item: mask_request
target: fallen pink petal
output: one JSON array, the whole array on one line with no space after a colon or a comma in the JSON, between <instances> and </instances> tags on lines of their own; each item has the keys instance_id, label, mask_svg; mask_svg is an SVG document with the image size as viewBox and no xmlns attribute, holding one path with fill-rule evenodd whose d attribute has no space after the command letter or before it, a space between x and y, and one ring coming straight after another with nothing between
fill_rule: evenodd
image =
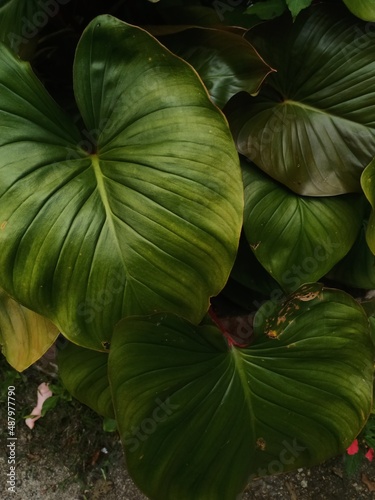
<instances>
[{"instance_id":1,"label":"fallen pink petal","mask_svg":"<svg viewBox=\"0 0 375 500\"><path fill-rule=\"evenodd\" d=\"M49 388L48 384L43 383L38 386L38 395L37 404L31 413L32 417L26 419L25 422L27 426L31 429L33 429L36 420L37 420L42 416L41 412L44 401L53 395L52 391Z\"/></svg>"},{"instance_id":2,"label":"fallen pink petal","mask_svg":"<svg viewBox=\"0 0 375 500\"><path fill-rule=\"evenodd\" d=\"M372 461L374 457L375 453L373 448L370 448L365 455L366 458L370 461Z\"/></svg>"},{"instance_id":3,"label":"fallen pink petal","mask_svg":"<svg viewBox=\"0 0 375 500\"><path fill-rule=\"evenodd\" d=\"M355 455L359 450L358 441L356 438L351 445L347 448L347 454L350 455Z\"/></svg>"}]
</instances>

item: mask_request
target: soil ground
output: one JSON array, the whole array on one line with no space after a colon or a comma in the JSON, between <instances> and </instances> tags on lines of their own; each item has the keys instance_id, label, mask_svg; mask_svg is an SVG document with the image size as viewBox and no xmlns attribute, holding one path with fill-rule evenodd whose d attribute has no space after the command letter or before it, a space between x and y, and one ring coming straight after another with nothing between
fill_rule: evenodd
<instances>
[{"instance_id":1,"label":"soil ground","mask_svg":"<svg viewBox=\"0 0 375 500\"><path fill-rule=\"evenodd\" d=\"M55 382L55 380L44 373L31 368L22 376L12 381L8 371L9 379L16 388L17 398L17 434L16 493L6 492L6 475L9 469L6 459L6 403L3 396L0 402L2 408L0 414L0 431L2 452L0 456L0 498L4 500L27 500L38 499L53 500L146 500L127 474L121 444L117 434L103 431L101 418L85 406L75 401L62 401L35 424L34 430L30 430L24 423L24 418L34 407L38 385L42 382ZM300 469L295 472L253 481L242 497L243 500L258 499L303 500L357 500L375 499L375 462L364 461L359 471L350 478L344 470L343 457L338 457L322 465L311 469ZM0 379L1 388L9 382ZM4 362L1 358L0 363L4 367Z\"/></svg>"}]
</instances>

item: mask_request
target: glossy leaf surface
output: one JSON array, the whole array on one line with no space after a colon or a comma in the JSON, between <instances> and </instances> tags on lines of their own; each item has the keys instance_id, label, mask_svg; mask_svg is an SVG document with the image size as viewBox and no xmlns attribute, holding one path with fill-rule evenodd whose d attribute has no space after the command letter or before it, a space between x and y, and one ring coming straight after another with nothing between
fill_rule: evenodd
<instances>
[{"instance_id":1,"label":"glossy leaf surface","mask_svg":"<svg viewBox=\"0 0 375 500\"><path fill-rule=\"evenodd\" d=\"M243 89L251 94L256 94L265 78L272 70L262 59L247 40L240 36L230 32L212 29L192 28L160 39L172 51L190 63L198 72L209 92L212 99L219 107L223 107L232 96Z\"/></svg>"},{"instance_id":2,"label":"glossy leaf surface","mask_svg":"<svg viewBox=\"0 0 375 500\"><path fill-rule=\"evenodd\" d=\"M348 253L355 241L361 226L363 215L363 199L358 195L346 195L335 197L314 198L297 195L265 174L252 164L242 162L245 193L244 230L248 242L257 259L285 290L293 291L304 283L317 281Z\"/></svg>"},{"instance_id":3,"label":"glossy leaf surface","mask_svg":"<svg viewBox=\"0 0 375 500\"><path fill-rule=\"evenodd\" d=\"M198 328L174 316L159 315L124 319L115 330L109 361L109 374L116 416L126 452L127 467L136 482L152 500L190 499L195 498L233 500L253 477L285 471L318 463L345 450L363 427L371 408L373 365L373 351L367 318L362 308L347 294L314 284L300 289L281 306L266 303L255 317L254 341L250 347L242 349L229 345L217 327L207 324Z\"/></svg>"},{"instance_id":4,"label":"glossy leaf surface","mask_svg":"<svg viewBox=\"0 0 375 500\"><path fill-rule=\"evenodd\" d=\"M350 15L342 5L316 5L300 13L294 22L287 16L255 27L248 32L247 38L260 54L277 72L270 75L258 96L254 98L244 92L234 96L225 109L239 152L251 159L265 172L297 193L312 196L328 196L360 191L360 177L363 169L375 155L375 105L372 98L375 91L375 46L372 35L366 28L366 24Z\"/></svg>"},{"instance_id":5,"label":"glossy leaf surface","mask_svg":"<svg viewBox=\"0 0 375 500\"><path fill-rule=\"evenodd\" d=\"M5 290L25 305L52 319L64 334L75 343L99 350L110 339L115 322L129 314L140 314L169 310L198 323L208 309L209 297L217 294L226 282L235 257L242 221L242 183L237 154L224 117L211 102L197 75L185 62L173 55L146 32L109 16L100 16L87 27L78 46L74 68L75 96L86 127L82 133L52 100L26 64L17 60L5 46L0 47L0 124L2 131L0 142L0 281Z\"/></svg>"}]
</instances>

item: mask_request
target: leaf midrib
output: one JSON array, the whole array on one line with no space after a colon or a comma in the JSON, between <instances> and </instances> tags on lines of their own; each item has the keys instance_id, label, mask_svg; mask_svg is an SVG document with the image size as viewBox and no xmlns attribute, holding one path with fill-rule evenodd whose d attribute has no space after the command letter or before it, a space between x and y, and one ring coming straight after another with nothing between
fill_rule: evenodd
<instances>
[{"instance_id":1,"label":"leaf midrib","mask_svg":"<svg viewBox=\"0 0 375 500\"><path fill-rule=\"evenodd\" d=\"M234 367L238 377L239 377L245 400L247 408L248 408L249 420L251 424L253 434L255 435L255 430L254 413L249 385L246 375L246 371L244 367L244 361L240 353L235 347L231 346L229 349L231 355L234 361Z\"/></svg>"},{"instance_id":2,"label":"leaf midrib","mask_svg":"<svg viewBox=\"0 0 375 500\"><path fill-rule=\"evenodd\" d=\"M104 182L104 177L101 170L100 165L99 159L97 155L91 155L92 165L97 183L97 188L105 211L106 217L106 222L116 244L117 250L124 268L124 269L128 279L129 275L127 271L126 266L121 249L120 243L117 236L117 232L114 223L113 219L114 215L111 208L107 191Z\"/></svg>"}]
</instances>

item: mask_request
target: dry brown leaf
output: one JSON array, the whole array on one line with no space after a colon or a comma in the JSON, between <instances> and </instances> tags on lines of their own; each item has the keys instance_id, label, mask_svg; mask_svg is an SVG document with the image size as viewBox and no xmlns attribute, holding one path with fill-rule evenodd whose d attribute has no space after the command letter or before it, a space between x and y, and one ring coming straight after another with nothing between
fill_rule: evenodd
<instances>
[{"instance_id":1,"label":"dry brown leaf","mask_svg":"<svg viewBox=\"0 0 375 500\"><path fill-rule=\"evenodd\" d=\"M367 487L370 492L374 492L375 490L375 482L368 479L368 477L363 473L361 477L362 481Z\"/></svg>"}]
</instances>

